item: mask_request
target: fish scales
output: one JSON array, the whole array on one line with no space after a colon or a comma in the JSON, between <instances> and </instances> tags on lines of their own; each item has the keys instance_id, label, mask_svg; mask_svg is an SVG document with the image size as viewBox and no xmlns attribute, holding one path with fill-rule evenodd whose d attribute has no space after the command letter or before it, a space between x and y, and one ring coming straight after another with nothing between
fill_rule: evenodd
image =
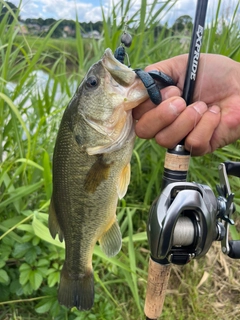
<instances>
[{"instance_id":1,"label":"fish scales","mask_svg":"<svg viewBox=\"0 0 240 320\"><path fill-rule=\"evenodd\" d=\"M135 137L131 109L148 98L147 92L141 82L137 80L134 72L115 59L111 51L107 49L101 60L91 67L66 109L63 115L56 141L53 158L53 190L50 207L49 218L49 229L54 239L58 233L60 241L65 241L65 259L61 274L58 292L58 299L60 303L68 307L76 307L80 310L87 310L92 307L94 299L94 289L92 263L92 256L94 247L97 241L107 256L115 256L121 248L121 234L116 218L117 200L125 195L130 178L130 161Z\"/></svg>"}]
</instances>

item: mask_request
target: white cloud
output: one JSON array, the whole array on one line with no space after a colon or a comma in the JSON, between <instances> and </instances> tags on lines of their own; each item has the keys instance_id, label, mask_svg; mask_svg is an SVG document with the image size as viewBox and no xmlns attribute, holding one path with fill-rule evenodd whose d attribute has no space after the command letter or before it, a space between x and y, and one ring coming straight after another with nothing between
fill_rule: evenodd
<instances>
[{"instance_id":1,"label":"white cloud","mask_svg":"<svg viewBox=\"0 0 240 320\"><path fill-rule=\"evenodd\" d=\"M100 11L100 7L96 7L90 2L78 2L74 0L67 1L65 0L27 0L23 0L20 14L23 19L30 18L40 18L40 17L44 19L49 18L53 18L57 20L60 19L71 19L75 20L77 12L79 21L87 21L94 20L101 18ZM16 6L19 4L19 0L11 0ZM98 12L98 15L95 14Z\"/></svg>"},{"instance_id":2,"label":"white cloud","mask_svg":"<svg viewBox=\"0 0 240 320\"><path fill-rule=\"evenodd\" d=\"M102 19L101 4L106 15L110 14L113 2L118 3L118 0L45 0L23 0L21 12L20 14L23 19L30 18L40 18L69 19L75 20L77 11L79 21L81 22L85 21L88 22L90 21L95 22ZM189 0L178 0L169 12L163 11L160 18L162 23L168 22L169 26L179 17L183 15L189 15L194 19L197 1ZM224 1L222 0L221 11L223 14L231 17L238 2L238 0L232 0ZM208 11L207 20L211 21L214 17L219 0L211 0L208 4ZM141 7L141 0L132 0L132 5L129 11L129 17ZM9 0L17 6L21 0ZM148 0L149 5L153 0ZM120 21L122 17L118 17ZM162 5L161 0L159 5ZM174 0L170 3L174 3Z\"/></svg>"},{"instance_id":3,"label":"white cloud","mask_svg":"<svg viewBox=\"0 0 240 320\"><path fill-rule=\"evenodd\" d=\"M83 20L79 19L80 22L85 21L90 21L94 22L101 21L102 19L102 14L101 7L100 6L96 7L90 8L92 9L85 12Z\"/></svg>"}]
</instances>

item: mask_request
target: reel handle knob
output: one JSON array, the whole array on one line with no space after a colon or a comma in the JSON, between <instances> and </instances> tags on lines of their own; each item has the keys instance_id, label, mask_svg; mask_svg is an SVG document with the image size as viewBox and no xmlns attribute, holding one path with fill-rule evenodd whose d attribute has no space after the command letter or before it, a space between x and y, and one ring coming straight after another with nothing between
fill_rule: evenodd
<instances>
[{"instance_id":1,"label":"reel handle knob","mask_svg":"<svg viewBox=\"0 0 240 320\"><path fill-rule=\"evenodd\" d=\"M235 176L240 178L240 162L229 161L225 161L227 162L224 162L226 169L227 174L230 175Z\"/></svg>"},{"instance_id":2,"label":"reel handle knob","mask_svg":"<svg viewBox=\"0 0 240 320\"><path fill-rule=\"evenodd\" d=\"M240 240L236 240L234 241L229 241L229 250L230 248L228 255L230 258L235 259L240 259Z\"/></svg>"}]
</instances>

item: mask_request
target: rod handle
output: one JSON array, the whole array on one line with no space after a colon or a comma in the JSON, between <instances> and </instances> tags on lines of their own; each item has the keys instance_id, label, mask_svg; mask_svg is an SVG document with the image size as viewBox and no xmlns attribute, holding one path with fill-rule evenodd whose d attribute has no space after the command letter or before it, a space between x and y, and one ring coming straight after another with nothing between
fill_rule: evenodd
<instances>
[{"instance_id":1,"label":"rod handle","mask_svg":"<svg viewBox=\"0 0 240 320\"><path fill-rule=\"evenodd\" d=\"M145 303L144 311L147 319L157 319L161 315L163 307L170 274L171 266L170 264L161 264L156 262L150 258L149 263L148 275L147 288Z\"/></svg>"},{"instance_id":2,"label":"rod handle","mask_svg":"<svg viewBox=\"0 0 240 320\"><path fill-rule=\"evenodd\" d=\"M183 145L178 145L173 149L168 149L165 156L164 169L162 180L162 191L168 184L172 183L179 182L184 182L187 180L187 176L190 160L190 153L186 150L185 149Z\"/></svg>"}]
</instances>

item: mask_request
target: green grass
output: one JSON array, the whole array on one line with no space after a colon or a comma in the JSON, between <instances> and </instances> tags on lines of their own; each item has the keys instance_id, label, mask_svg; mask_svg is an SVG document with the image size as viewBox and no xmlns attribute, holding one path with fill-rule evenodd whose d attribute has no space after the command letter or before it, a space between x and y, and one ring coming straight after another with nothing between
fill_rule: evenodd
<instances>
[{"instance_id":1,"label":"green grass","mask_svg":"<svg viewBox=\"0 0 240 320\"><path fill-rule=\"evenodd\" d=\"M96 246L93 259L96 293L94 308L89 312L81 312L60 307L56 299L57 286L64 255L63 245L51 238L46 227L48 206L51 194L51 161L53 148L62 113L81 79L91 65L99 59L106 48L114 49L118 46L126 15L127 16L133 0L118 3L107 16L103 16L103 38L99 41L84 41L78 31L76 39L63 39L57 40L50 38L53 28L46 38L23 37L16 34L15 27L18 23L16 15L12 26L6 26L7 15L0 24L0 234L0 320L12 319L79 320L87 319L122 320L144 319L143 312L146 287L149 254L146 233L146 228L149 206L159 193L161 180L165 150L152 141L137 139L132 159L132 177L130 187L125 199L119 202L118 217L123 237L123 248L117 257L109 259ZM222 319L237 319L240 313L239 306L239 262L224 258L220 253L220 249L215 246L206 257L181 268L173 267L163 313L162 319ZM128 18L130 24L133 41L129 54L132 67L143 67L151 63L188 51L188 47L181 47L179 41L183 35L174 35L168 30L163 29L156 38L154 34L154 27L159 23L158 18L164 8L164 4L158 8L158 2L154 1L150 7L142 0L141 9ZM228 25L217 10L204 36L203 51L224 54L240 62L240 55L238 33L239 22L234 8L235 15ZM228 159L239 161L239 141L210 155L191 159L189 181L196 181L209 184L213 189L218 182L217 169L218 163ZM231 177L231 187L235 193L237 209L240 213L240 196L239 179ZM39 84L35 70L47 72L48 76ZM232 234L235 239L240 238L237 228L232 227ZM122 17L120 23L115 17Z\"/></svg>"}]
</instances>

